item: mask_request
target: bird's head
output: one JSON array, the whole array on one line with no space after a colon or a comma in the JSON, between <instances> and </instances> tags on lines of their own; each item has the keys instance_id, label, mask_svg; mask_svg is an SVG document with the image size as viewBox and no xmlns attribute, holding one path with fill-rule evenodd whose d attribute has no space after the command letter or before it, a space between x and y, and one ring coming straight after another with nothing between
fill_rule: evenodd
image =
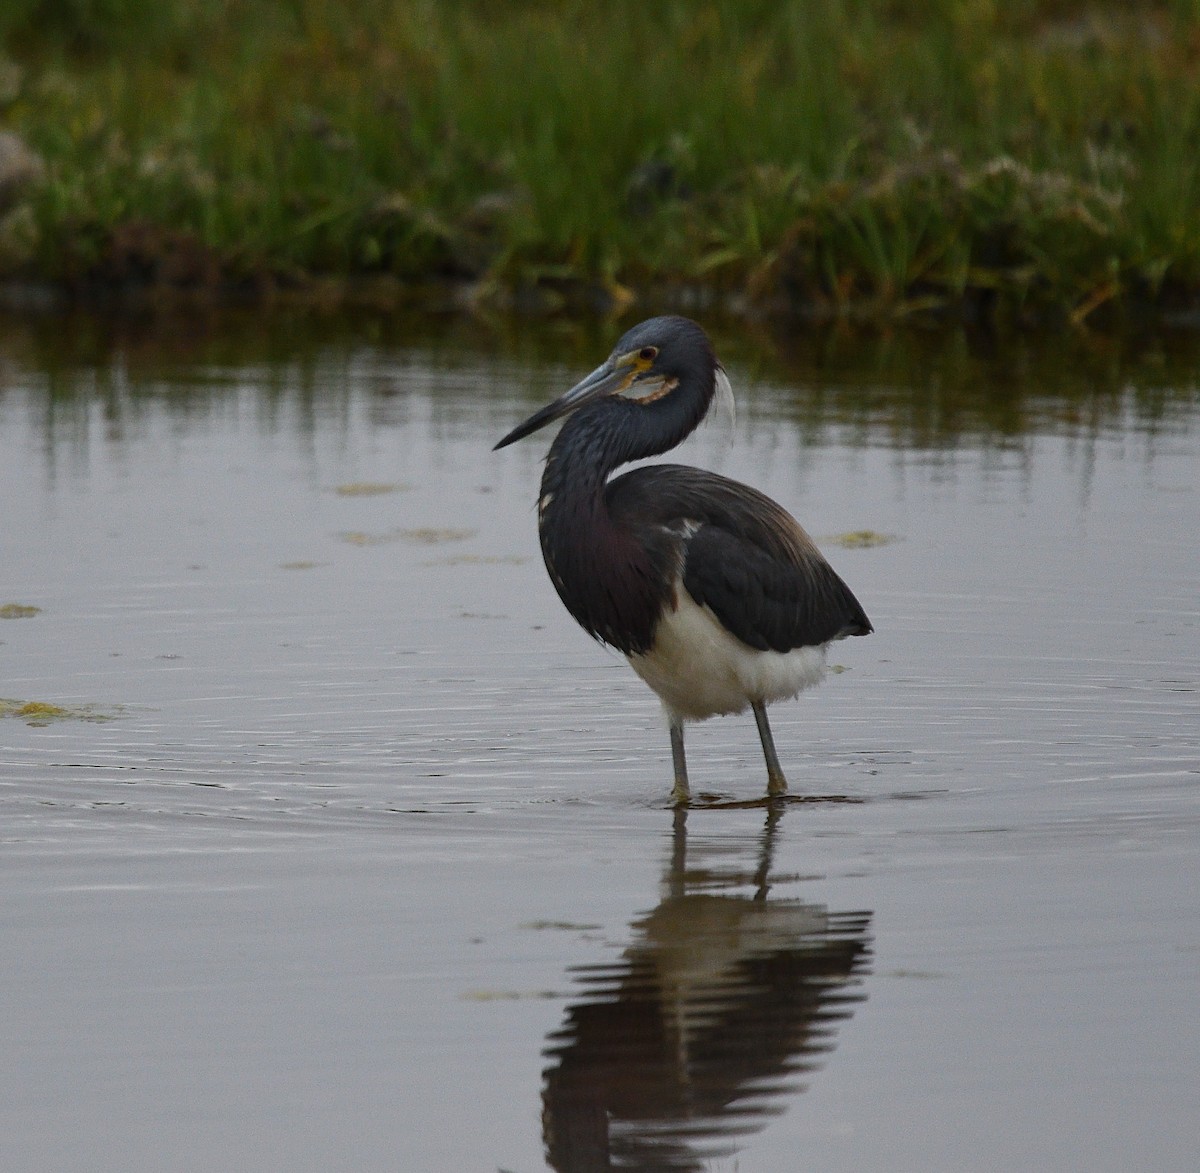
<instances>
[{"instance_id":1,"label":"bird's head","mask_svg":"<svg viewBox=\"0 0 1200 1173\"><path fill-rule=\"evenodd\" d=\"M686 430L690 431L704 415L716 394L733 404L728 379L714 354L705 332L692 320L674 315L651 318L630 329L617 343L607 360L555 401L540 409L495 444L497 450L529 435L556 420L588 404L607 397L624 396L647 407L678 392L694 403L694 416Z\"/></svg>"}]
</instances>

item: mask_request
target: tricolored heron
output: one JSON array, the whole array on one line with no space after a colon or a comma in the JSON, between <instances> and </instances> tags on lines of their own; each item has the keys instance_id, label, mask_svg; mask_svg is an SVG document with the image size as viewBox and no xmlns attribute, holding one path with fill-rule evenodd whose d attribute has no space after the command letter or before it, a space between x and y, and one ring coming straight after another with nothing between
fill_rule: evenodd
<instances>
[{"instance_id":1,"label":"tricolored heron","mask_svg":"<svg viewBox=\"0 0 1200 1173\"><path fill-rule=\"evenodd\" d=\"M680 316L660 316L633 327L618 342L607 360L571 389L512 430L495 446L498 450L564 416L569 417L548 451L538 502L539 533L547 570L566 608L591 636L624 652L634 670L660 697L668 718L674 770L674 801L682 807L690 800L682 723L753 709L767 767L769 797L782 796L787 790L765 708L821 681L829 643L874 630L863 609L802 528L781 506L753 488L710 472L674 464L644 466L609 480L618 466L672 449L697 427L717 397L730 397L729 381L700 325Z\"/></svg>"}]
</instances>

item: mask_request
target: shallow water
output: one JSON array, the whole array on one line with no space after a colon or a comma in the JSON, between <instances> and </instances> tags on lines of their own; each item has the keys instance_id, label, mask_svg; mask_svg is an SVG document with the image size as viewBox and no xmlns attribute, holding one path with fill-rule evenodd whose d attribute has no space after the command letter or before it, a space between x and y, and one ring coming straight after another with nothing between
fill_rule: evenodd
<instances>
[{"instance_id":1,"label":"shallow water","mask_svg":"<svg viewBox=\"0 0 1200 1173\"><path fill-rule=\"evenodd\" d=\"M679 818L669 809L670 749L652 697L622 662L591 643L561 609L539 560L533 510L543 437L493 455L493 441L598 360L614 331L529 327L507 336L475 327L330 333L251 322L181 333L69 318L0 328L0 603L41 609L0 624L0 865L0 1167L7 1169L793 1170L798 1168L1192 1170L1200 1143L1200 552L1200 400L1193 354L1152 343L1129 357L1061 340L1044 347L963 340L729 337L721 342L741 404L735 429L707 428L677 455L758 485L799 515L865 605L877 634L837 646L825 686L771 713L794 793L837 800L762 810L763 769L750 717L717 720L688 730L696 808ZM860 549L835 540L857 530L892 539Z\"/></svg>"}]
</instances>

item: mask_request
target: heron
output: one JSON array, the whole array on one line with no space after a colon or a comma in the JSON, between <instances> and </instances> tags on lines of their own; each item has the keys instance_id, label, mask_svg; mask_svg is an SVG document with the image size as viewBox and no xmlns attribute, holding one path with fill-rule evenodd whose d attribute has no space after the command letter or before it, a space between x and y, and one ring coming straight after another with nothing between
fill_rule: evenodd
<instances>
[{"instance_id":1,"label":"heron","mask_svg":"<svg viewBox=\"0 0 1200 1173\"><path fill-rule=\"evenodd\" d=\"M874 629L863 608L802 527L782 506L750 486L702 469L676 464L651 464L611 476L621 465L668 452L695 430L717 400L732 402L731 384L703 328L686 317L670 315L651 318L626 332L603 363L554 401L535 412L494 445L497 451L566 416L546 458L537 507L540 542L548 573L565 607L591 637L622 652L637 675L658 695L667 717L674 774L673 803L680 808L691 802L683 734L685 722L753 710L766 766L768 800L783 798L788 789L768 720L767 705L794 697L823 678L829 644L846 637L869 635Z\"/></svg>"}]
</instances>

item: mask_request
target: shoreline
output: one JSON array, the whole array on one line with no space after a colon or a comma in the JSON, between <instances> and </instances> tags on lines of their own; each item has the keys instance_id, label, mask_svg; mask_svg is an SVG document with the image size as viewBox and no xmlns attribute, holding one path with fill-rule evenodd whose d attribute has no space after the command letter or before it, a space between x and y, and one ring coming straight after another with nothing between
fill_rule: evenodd
<instances>
[{"instance_id":1,"label":"shoreline","mask_svg":"<svg viewBox=\"0 0 1200 1173\"><path fill-rule=\"evenodd\" d=\"M291 276L285 281L270 279L183 284L160 281L102 281L72 282L25 278L0 278L0 311L16 315L53 315L81 311L110 315L187 312L199 309L335 313L359 311L416 316L508 317L518 319L632 319L665 312L735 321L758 321L826 329L837 327L871 329L910 326L939 329L971 328L994 333L1077 333L1107 336L1133 331L1200 331L1200 289L1157 300L1117 295L1069 310L1053 306L1016 307L987 297L988 290L968 290L958 298L928 294L899 301L865 298L845 302L750 298L744 292L690 282L658 283L640 290L579 280L507 288L488 281L404 281L390 276Z\"/></svg>"}]
</instances>

